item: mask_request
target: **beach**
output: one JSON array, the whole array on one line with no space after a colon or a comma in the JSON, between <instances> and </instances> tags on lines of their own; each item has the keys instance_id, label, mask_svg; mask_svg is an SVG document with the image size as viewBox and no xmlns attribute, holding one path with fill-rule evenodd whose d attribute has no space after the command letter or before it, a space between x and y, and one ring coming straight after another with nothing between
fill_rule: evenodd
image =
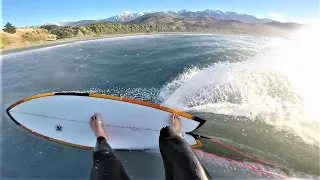
<instances>
[{"instance_id":1,"label":"beach","mask_svg":"<svg viewBox=\"0 0 320 180\"><path fill-rule=\"evenodd\" d=\"M20 52L31 50L48 47L54 46L71 43L82 41L94 40L99 39L111 38L116 37L120 37L138 35L146 35L146 33L144 33L139 34L128 34L108 35L98 36L88 37L76 38L58 39L59 40L41 42L36 44L22 44L5 47L4 49L1 49L1 55L3 55Z\"/></svg>"}]
</instances>

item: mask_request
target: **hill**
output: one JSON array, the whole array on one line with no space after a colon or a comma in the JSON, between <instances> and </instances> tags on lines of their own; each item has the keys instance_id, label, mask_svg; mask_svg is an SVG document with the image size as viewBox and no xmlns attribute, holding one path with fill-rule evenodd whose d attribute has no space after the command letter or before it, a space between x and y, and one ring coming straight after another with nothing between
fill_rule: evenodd
<instances>
[{"instance_id":1,"label":"hill","mask_svg":"<svg viewBox=\"0 0 320 180\"><path fill-rule=\"evenodd\" d=\"M224 20L235 20L247 23L265 23L273 21L271 19L263 18L265 19L260 19L254 16L242 13L235 12L231 12L229 11L225 12L220 10L212 10L206 9L208 10L200 11L195 11L185 10L173 11L169 11L167 12L176 15L178 15L183 17L190 18L206 17Z\"/></svg>"},{"instance_id":2,"label":"hill","mask_svg":"<svg viewBox=\"0 0 320 180\"><path fill-rule=\"evenodd\" d=\"M48 41L52 41L56 40L56 35L49 33L49 31L45 29L37 28L24 28L20 29L17 29L17 32L13 34L8 33L3 31L4 30L0 30L0 38L1 42L0 45L1 49L7 47L19 45L26 45L35 44Z\"/></svg>"},{"instance_id":3,"label":"hill","mask_svg":"<svg viewBox=\"0 0 320 180\"><path fill-rule=\"evenodd\" d=\"M155 25L168 25L176 27L181 27L189 30L190 31L196 31L200 29L211 32L231 33L256 35L273 36L279 36L284 35L302 27L304 25L293 23L283 23L274 21L266 23L246 23L241 21L235 20L225 20L207 17L203 17L187 18L177 15L173 15L170 13L161 12L159 13L152 13L141 16L128 23L140 24Z\"/></svg>"}]
</instances>

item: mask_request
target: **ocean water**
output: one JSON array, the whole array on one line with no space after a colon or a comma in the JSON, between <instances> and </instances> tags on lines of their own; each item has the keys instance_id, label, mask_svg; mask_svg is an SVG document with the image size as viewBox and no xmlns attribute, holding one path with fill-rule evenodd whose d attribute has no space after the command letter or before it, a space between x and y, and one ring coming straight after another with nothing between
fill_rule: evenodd
<instances>
[{"instance_id":1,"label":"ocean water","mask_svg":"<svg viewBox=\"0 0 320 180\"><path fill-rule=\"evenodd\" d=\"M1 65L2 94L1 145L1 174L3 179L88 179L92 163L92 152L62 145L44 140L28 133L15 125L5 114L5 109L11 104L22 98L35 94L54 91L59 92L89 92L104 93L147 101L160 104L192 113L207 120L206 124L196 132L214 138L251 156L279 164L282 167L268 166L249 159L219 144L204 139L202 151L219 156L215 157L202 153L197 154L214 179L276 179L281 177L266 174L243 165L241 161L268 172L291 178L318 179L320 174L319 165L320 117L317 106L320 99L320 84L318 80L320 73L317 65L320 58L316 47L319 47L319 37L312 30L306 30L283 39L244 36L202 35L193 34L183 35L152 35L112 38L73 43L16 53L2 56ZM121 151L117 153L131 179L165 179L161 157L157 151ZM228 161L220 157L235 159L241 162Z\"/></svg>"}]
</instances>

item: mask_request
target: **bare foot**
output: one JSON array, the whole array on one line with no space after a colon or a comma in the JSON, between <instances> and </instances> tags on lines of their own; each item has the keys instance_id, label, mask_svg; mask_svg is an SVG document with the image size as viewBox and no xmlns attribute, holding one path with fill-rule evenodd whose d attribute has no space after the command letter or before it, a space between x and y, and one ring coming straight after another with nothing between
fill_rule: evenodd
<instances>
[{"instance_id":1,"label":"bare foot","mask_svg":"<svg viewBox=\"0 0 320 180\"><path fill-rule=\"evenodd\" d=\"M96 137L103 137L107 140L108 138L107 133L104 131L103 126L103 120L100 114L95 114L95 115L91 117L90 122L90 126L93 131L94 132Z\"/></svg>"},{"instance_id":2,"label":"bare foot","mask_svg":"<svg viewBox=\"0 0 320 180\"><path fill-rule=\"evenodd\" d=\"M171 121L172 119L171 126L172 128L176 130L180 135L182 131L182 121L178 115L174 113L172 115Z\"/></svg>"}]
</instances>

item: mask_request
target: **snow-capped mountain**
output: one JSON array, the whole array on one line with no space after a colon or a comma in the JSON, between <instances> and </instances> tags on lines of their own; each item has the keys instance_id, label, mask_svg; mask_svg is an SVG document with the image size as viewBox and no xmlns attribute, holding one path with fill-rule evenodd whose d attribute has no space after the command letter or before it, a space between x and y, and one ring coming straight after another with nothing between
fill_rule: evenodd
<instances>
[{"instance_id":1,"label":"snow-capped mountain","mask_svg":"<svg viewBox=\"0 0 320 180\"><path fill-rule=\"evenodd\" d=\"M212 18L227 20L236 20L248 23L265 23L273 21L270 19L260 19L254 16L246 14L235 12L226 12L219 10L209 10L209 9L202 11L192 11L185 9L181 10L179 10L161 11L164 12L169 13L173 15L180 16L188 18L207 17ZM73 22L68 21L66 22L62 22L56 23L56 25L63 26L75 26L100 22L128 22L133 20L139 17L154 12L148 11L150 12L142 12L136 13L124 12L115 16L110 17L105 19L95 20L84 20Z\"/></svg>"},{"instance_id":2,"label":"snow-capped mountain","mask_svg":"<svg viewBox=\"0 0 320 180\"><path fill-rule=\"evenodd\" d=\"M191 12L193 12L187 9L182 9L184 10L176 10L162 11L165 12L172 14L179 15L183 13Z\"/></svg>"},{"instance_id":3,"label":"snow-capped mountain","mask_svg":"<svg viewBox=\"0 0 320 180\"><path fill-rule=\"evenodd\" d=\"M103 20L103 21L110 22L128 22L133 20L136 19L136 18L146 14L151 13L151 12L134 13L126 12L126 11L122 13L115 16L113 16Z\"/></svg>"},{"instance_id":4,"label":"snow-capped mountain","mask_svg":"<svg viewBox=\"0 0 320 180\"><path fill-rule=\"evenodd\" d=\"M55 23L56 25L61 26L76 26L88 24L91 24L100 22L100 20L81 20L79 21L71 21L61 22Z\"/></svg>"}]
</instances>

